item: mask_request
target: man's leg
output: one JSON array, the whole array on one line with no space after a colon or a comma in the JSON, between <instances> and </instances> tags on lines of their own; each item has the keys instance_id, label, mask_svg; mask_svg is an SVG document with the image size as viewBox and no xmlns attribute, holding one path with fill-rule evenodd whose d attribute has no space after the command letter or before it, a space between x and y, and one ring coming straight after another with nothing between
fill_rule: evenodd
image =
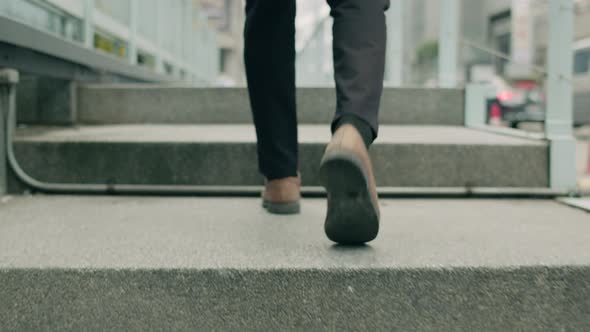
<instances>
[{"instance_id":1,"label":"man's leg","mask_svg":"<svg viewBox=\"0 0 590 332\"><path fill-rule=\"evenodd\" d=\"M325 152L320 168L320 180L328 193L328 208L325 226L326 235L333 241L344 244L359 244L371 241L378 235L380 214L377 192L370 158L367 149L377 135L378 129L378 114L383 86L386 44L386 25L384 12L389 6L389 0L328 0L334 20L333 32L334 38L333 46L335 77L337 92L337 111L332 125L333 137Z\"/></svg>"},{"instance_id":2,"label":"man's leg","mask_svg":"<svg viewBox=\"0 0 590 332\"><path fill-rule=\"evenodd\" d=\"M300 208L300 180L298 176L298 146L295 81L295 22L296 0L247 0L246 6L245 41L245 50L244 54L249 94L256 129L259 169L267 181L263 195L263 205L270 213L285 214L299 213Z\"/></svg>"},{"instance_id":3,"label":"man's leg","mask_svg":"<svg viewBox=\"0 0 590 332\"><path fill-rule=\"evenodd\" d=\"M258 155L260 172L269 180L278 179L297 176L298 164L297 127L295 85L295 13L296 7L295 0L247 0L246 9L246 19L244 35L245 39L245 60L247 79L251 105L258 141Z\"/></svg>"},{"instance_id":4,"label":"man's leg","mask_svg":"<svg viewBox=\"0 0 590 332\"><path fill-rule=\"evenodd\" d=\"M367 146L376 138L378 131L378 114L383 87L386 46L386 21L384 12L389 6L389 0L328 0L331 10L331 15L334 19L333 32L333 52L335 77L337 92L337 110L332 126L333 132L341 125L348 123L354 125L359 131Z\"/></svg>"}]
</instances>

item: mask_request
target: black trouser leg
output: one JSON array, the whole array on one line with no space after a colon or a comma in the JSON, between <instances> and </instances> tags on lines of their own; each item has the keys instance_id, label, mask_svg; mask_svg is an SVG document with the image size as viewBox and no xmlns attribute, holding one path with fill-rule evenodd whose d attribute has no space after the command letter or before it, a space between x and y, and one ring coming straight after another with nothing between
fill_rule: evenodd
<instances>
[{"instance_id":1,"label":"black trouser leg","mask_svg":"<svg viewBox=\"0 0 590 332\"><path fill-rule=\"evenodd\" d=\"M245 50L244 54L249 95L257 136L257 147L260 172L269 180L293 176L297 176L298 164L298 147L295 84L295 20L296 4L295 0L247 0L246 7L246 21L244 34L245 40Z\"/></svg>"},{"instance_id":2,"label":"black trouser leg","mask_svg":"<svg viewBox=\"0 0 590 332\"><path fill-rule=\"evenodd\" d=\"M383 86L386 46L386 21L384 12L389 8L389 0L328 0L331 10L331 15L334 19L333 32L333 48L334 68L337 93L337 110L332 126L333 131L346 122L355 125L364 137L367 144L367 132L372 132L371 142L378 134L378 115Z\"/></svg>"}]
</instances>

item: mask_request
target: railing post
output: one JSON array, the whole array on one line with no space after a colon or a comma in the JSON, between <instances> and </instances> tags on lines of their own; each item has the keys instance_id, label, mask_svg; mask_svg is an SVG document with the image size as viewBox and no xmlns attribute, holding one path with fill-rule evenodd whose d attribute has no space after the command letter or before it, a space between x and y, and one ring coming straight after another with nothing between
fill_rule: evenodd
<instances>
[{"instance_id":1,"label":"railing post","mask_svg":"<svg viewBox=\"0 0 590 332\"><path fill-rule=\"evenodd\" d=\"M128 58L129 62L133 65L137 64L137 54L138 56L137 47L137 41L138 19L138 12L139 8L138 4L138 0L129 0L129 29L128 52Z\"/></svg>"},{"instance_id":2,"label":"railing post","mask_svg":"<svg viewBox=\"0 0 590 332\"><path fill-rule=\"evenodd\" d=\"M403 13L404 7L404 0L392 0L387 15L387 50L386 73L386 80L390 86L398 87L402 85L403 81L403 29L404 17Z\"/></svg>"},{"instance_id":3,"label":"railing post","mask_svg":"<svg viewBox=\"0 0 590 332\"><path fill-rule=\"evenodd\" d=\"M94 0L85 0L84 5L84 22L83 20L84 28L84 44L86 48L92 49L94 46Z\"/></svg>"},{"instance_id":4,"label":"railing post","mask_svg":"<svg viewBox=\"0 0 590 332\"><path fill-rule=\"evenodd\" d=\"M573 90L572 85L573 67L574 7L573 0L550 0L549 13L548 69L548 96L545 131L550 143L550 184L552 189L563 191L574 191L576 187L576 172L575 168L576 148L573 133Z\"/></svg>"},{"instance_id":5,"label":"railing post","mask_svg":"<svg viewBox=\"0 0 590 332\"><path fill-rule=\"evenodd\" d=\"M465 93L466 97L465 104L465 127L478 127L486 125L487 111L486 106L487 96L492 88L489 84L471 83L466 85Z\"/></svg>"},{"instance_id":6,"label":"railing post","mask_svg":"<svg viewBox=\"0 0 590 332\"><path fill-rule=\"evenodd\" d=\"M7 165L8 163L6 147L6 118L8 103L8 92L9 88L5 81L4 73L0 71L0 196L1 196L7 193Z\"/></svg>"},{"instance_id":7,"label":"railing post","mask_svg":"<svg viewBox=\"0 0 590 332\"><path fill-rule=\"evenodd\" d=\"M7 117L9 108L16 107L15 104L16 92L15 87L19 80L19 75L17 71L8 69L0 69L0 195L3 195L7 193L7 180L8 162L6 145L7 139Z\"/></svg>"},{"instance_id":8,"label":"railing post","mask_svg":"<svg viewBox=\"0 0 590 332\"><path fill-rule=\"evenodd\" d=\"M441 0L439 38L439 50L438 73L439 86L445 88L454 88L457 84L458 60L459 34L459 27L460 15L459 0Z\"/></svg>"}]
</instances>

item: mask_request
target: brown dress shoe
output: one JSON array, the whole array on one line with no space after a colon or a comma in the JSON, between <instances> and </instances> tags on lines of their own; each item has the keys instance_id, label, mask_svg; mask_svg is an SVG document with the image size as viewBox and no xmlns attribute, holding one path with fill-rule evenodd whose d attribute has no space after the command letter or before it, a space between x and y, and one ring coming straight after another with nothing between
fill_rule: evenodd
<instances>
[{"instance_id":1,"label":"brown dress shoe","mask_svg":"<svg viewBox=\"0 0 590 332\"><path fill-rule=\"evenodd\" d=\"M349 124L341 126L335 133L332 140L326 150L320 165L320 182L326 189L328 193L328 209L325 224L325 232L329 239L340 244L363 244L376 239L379 229L380 214L376 187L370 157L363 140L356 128Z\"/></svg>"},{"instance_id":2,"label":"brown dress shoe","mask_svg":"<svg viewBox=\"0 0 590 332\"><path fill-rule=\"evenodd\" d=\"M299 177L289 177L287 178L279 179L266 182L264 190L262 194L263 202L263 207L267 209L268 212L275 214L296 214L300 213L300 190L301 182Z\"/></svg>"}]
</instances>

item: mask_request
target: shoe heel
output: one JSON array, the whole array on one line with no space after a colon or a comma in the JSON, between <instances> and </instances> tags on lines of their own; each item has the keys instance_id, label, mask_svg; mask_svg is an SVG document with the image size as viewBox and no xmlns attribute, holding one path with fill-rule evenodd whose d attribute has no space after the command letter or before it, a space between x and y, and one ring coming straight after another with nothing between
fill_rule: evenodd
<instances>
[{"instance_id":1,"label":"shoe heel","mask_svg":"<svg viewBox=\"0 0 590 332\"><path fill-rule=\"evenodd\" d=\"M301 210L301 206L299 202L289 203L280 203L264 202L263 207L270 213L280 215L288 215L299 214Z\"/></svg>"},{"instance_id":2,"label":"shoe heel","mask_svg":"<svg viewBox=\"0 0 590 332\"><path fill-rule=\"evenodd\" d=\"M379 218L371 199L368 184L367 176L360 163L350 156L336 153L325 156L320 167L320 181L328 193L328 212L325 224L325 233L329 239L340 244L351 245L363 244L371 241L376 238L379 228Z\"/></svg>"},{"instance_id":3,"label":"shoe heel","mask_svg":"<svg viewBox=\"0 0 590 332\"><path fill-rule=\"evenodd\" d=\"M367 190L367 185L368 183L367 176L363 170L360 162L356 160L352 157L344 154L334 153L324 157L320 166L320 184L329 192L338 192L342 193L347 192L357 192Z\"/></svg>"}]
</instances>

